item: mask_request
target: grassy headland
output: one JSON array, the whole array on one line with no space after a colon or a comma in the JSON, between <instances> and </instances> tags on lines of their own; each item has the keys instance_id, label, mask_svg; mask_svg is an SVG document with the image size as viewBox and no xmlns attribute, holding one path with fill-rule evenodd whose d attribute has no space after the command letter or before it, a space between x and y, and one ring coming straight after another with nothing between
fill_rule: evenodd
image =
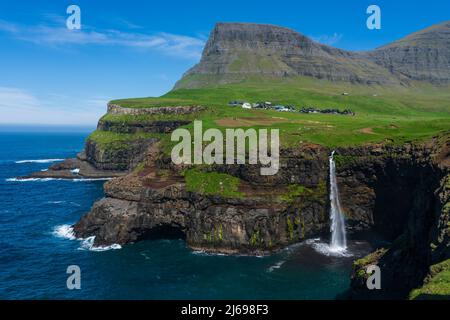
<instances>
[{"instance_id":1,"label":"grassy headland","mask_svg":"<svg viewBox=\"0 0 450 320\"><path fill-rule=\"evenodd\" d=\"M281 147L285 147L304 142L316 143L331 147L355 145L371 142L385 142L400 143L425 139L450 128L450 87L437 87L421 83L406 87L401 86L391 87L356 85L302 77L285 79L251 79L244 82L196 89L181 89L172 91L158 98L143 98L115 100L111 102L124 107L139 108L146 108L162 106L201 105L207 108L202 112L190 115L164 115L130 116L106 115L105 119L119 122L169 120L178 119L203 120L203 130L213 127L221 129L230 128L280 128ZM270 101L274 104L295 105L298 110L302 107L350 109L356 112L355 116L328 114L306 114L257 109L251 110L228 106L228 101L239 100L252 102Z\"/></svg>"}]
</instances>

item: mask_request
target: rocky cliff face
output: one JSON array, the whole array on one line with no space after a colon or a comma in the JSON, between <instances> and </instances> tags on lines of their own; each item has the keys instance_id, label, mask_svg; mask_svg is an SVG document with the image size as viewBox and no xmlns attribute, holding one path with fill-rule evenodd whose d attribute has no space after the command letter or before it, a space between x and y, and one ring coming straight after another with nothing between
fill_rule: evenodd
<instances>
[{"instance_id":1,"label":"rocky cliff face","mask_svg":"<svg viewBox=\"0 0 450 320\"><path fill-rule=\"evenodd\" d=\"M105 189L107 197L114 200L111 207L107 200L96 205L94 210L77 225L81 236L92 235L82 226L90 224L89 219L105 214L104 221L109 221L107 212L117 205L133 208L132 218L141 222L142 216L148 216L149 226L141 229L153 229L152 225L174 224L189 237L200 232L195 230L205 221L212 220L209 231L200 228L202 234L213 230L211 226L225 218L231 223L222 229L222 239L226 239L227 231L233 229L231 225L247 217L269 219L264 228L270 236L273 225L284 225L273 234L289 229L286 217L291 214L293 225L301 218L306 218L304 232L296 227L293 240L298 241L309 235L327 230L328 225L327 204L328 150L319 146L305 145L295 149L282 151L280 172L271 178L258 175L259 167L247 165L210 167L210 170L239 177L245 197L232 199L219 196L209 196L187 191L180 169L171 165L170 159L163 157L155 159L154 155L147 160L147 169L107 183ZM373 228L385 235L386 239L393 240L401 234L408 221L410 211L426 212L443 176L445 177L448 142L439 145L439 153L434 145L408 145L401 147L377 145L355 148L338 148L336 158L342 201L350 230L361 230ZM291 201L283 201L273 190L281 190L290 183L306 187L308 192ZM129 229L120 224L123 236L115 236L109 239L99 236L96 241L102 244L115 242L126 243L138 240L138 235L126 236ZM255 224L252 220L250 232L244 225L239 226L248 233L242 245L249 243ZM278 242L272 238L272 243L287 244L287 239ZM170 174L159 175L160 170L169 170ZM202 241L192 241L197 248ZM260 244L268 245L269 238ZM101 222L99 228L105 228Z\"/></svg>"},{"instance_id":2,"label":"rocky cliff face","mask_svg":"<svg viewBox=\"0 0 450 320\"><path fill-rule=\"evenodd\" d=\"M181 126L189 124L191 120L184 120L183 116L201 111L204 107L198 106L185 106L142 108L125 108L112 104L108 104L106 116L130 117L126 120L114 121L102 118L98 122L97 129L94 133L100 136L106 135L109 141L105 142L99 141L92 135L86 140L84 150L77 155L77 157L52 166L46 171L40 171L23 178L62 178L67 179L90 178L102 178L122 176L128 173L144 160L152 148L159 140L159 134L166 134ZM146 120L141 117L150 116L160 116L168 114L181 116L173 120L158 120L154 119Z\"/></svg>"},{"instance_id":3,"label":"rocky cliff face","mask_svg":"<svg viewBox=\"0 0 450 320\"><path fill-rule=\"evenodd\" d=\"M450 24L446 22L417 33L380 49L368 52L351 52L320 44L297 32L286 28L270 25L239 23L218 23L212 31L204 50L200 63L187 72L181 80L176 84L175 88L191 88L215 85L243 80L251 76L276 77L310 76L315 78L366 84L404 84L413 79L434 82L446 82L450 80Z\"/></svg>"},{"instance_id":4,"label":"rocky cliff face","mask_svg":"<svg viewBox=\"0 0 450 320\"><path fill-rule=\"evenodd\" d=\"M450 22L448 21L443 23L429 27L390 44L369 52L365 53L365 56L379 65L387 69L392 73L398 75L402 75L409 79L428 81L434 83L447 83L450 79Z\"/></svg>"},{"instance_id":5,"label":"rocky cliff face","mask_svg":"<svg viewBox=\"0 0 450 320\"><path fill-rule=\"evenodd\" d=\"M126 171L131 169L143 161L147 151L151 145L152 145L159 140L152 138L147 139L136 139L138 140L128 142L126 147L118 148L116 149L99 147L95 141L89 140L86 141L84 152L80 157L84 160L93 165L96 169L104 171Z\"/></svg>"},{"instance_id":6,"label":"rocky cliff face","mask_svg":"<svg viewBox=\"0 0 450 320\"><path fill-rule=\"evenodd\" d=\"M139 116L163 115L169 113L172 115L184 115L200 111L203 108L199 106L182 106L166 107L144 108L126 108L118 106L109 103L107 115L120 116L131 116L132 120L122 121L112 121L103 118L99 120L96 132L100 135L104 133L112 135L111 142L104 144L99 143L96 139L91 137L87 139L84 150L78 157L82 161L86 161L98 170L105 172L112 172L119 171L126 172L134 168L146 158L147 151L160 139L147 134L163 134L172 132L175 129L191 122L187 120L181 118L176 120L142 120ZM114 143L114 139L119 142Z\"/></svg>"},{"instance_id":7,"label":"rocky cliff face","mask_svg":"<svg viewBox=\"0 0 450 320\"><path fill-rule=\"evenodd\" d=\"M74 227L77 237L95 236L95 245L125 244L147 239L174 237L183 237L191 248L212 252L250 254L265 254L302 240L326 233L329 229L328 176L328 157L330 150L316 145L303 144L281 152L281 171L274 177L261 177L258 168L249 165L212 167L207 170L225 173L239 178L242 197L228 197L204 194L188 189L181 168L173 166L169 158L158 152L157 145L151 151L144 169L105 183L106 198L99 201ZM409 144L402 146L375 144L351 148L339 148L335 157L342 202L349 232L364 230L377 230L393 245L374 254L355 266L350 297L364 297L367 292L363 271L368 262L379 264L383 271L383 291L375 293L384 296L405 297L410 290L420 285L426 276L430 265L449 258L448 204L449 188L450 141L448 134L423 144ZM301 192L292 193L285 187L291 184L301 187Z\"/></svg>"},{"instance_id":8,"label":"rocky cliff face","mask_svg":"<svg viewBox=\"0 0 450 320\"><path fill-rule=\"evenodd\" d=\"M105 186L107 198L95 204L91 212L83 217L75 226L74 230L79 237L96 236L95 245L105 245L113 243L125 244L145 239L175 235L185 238L188 245L194 249L226 253L264 254L324 232L328 228L326 180L326 153L315 152L315 160L304 156L313 151L305 148L303 155L299 153L291 154L286 157L286 166L289 162L293 168L286 167L284 175L280 180L266 181L252 179L260 174L251 166L242 165L237 169L233 166L218 167L211 170L235 174L242 179L240 190L245 196L232 198L218 195L207 195L187 190L186 185L179 168L171 166L170 159L150 157L143 172L131 174L125 177L108 182ZM293 199L282 199L281 194L273 191L273 185L285 179L307 185L305 193ZM170 168L170 175L160 173ZM321 174L315 175L311 169L317 169ZM286 189L284 184L277 189Z\"/></svg>"},{"instance_id":9,"label":"rocky cliff face","mask_svg":"<svg viewBox=\"0 0 450 320\"><path fill-rule=\"evenodd\" d=\"M400 148L385 148L377 150L378 156L362 153L355 157L354 152L350 153L342 150L342 160L339 180L344 207L350 221L356 222L353 227L360 228L369 225L393 244L355 262L352 278L352 289L349 296L356 299L367 298L405 298L412 289L421 286L432 265L450 258L448 192L450 141L448 137L442 140L436 139L422 146L407 146ZM366 284L367 276L366 267L376 264L381 268L382 290L368 290Z\"/></svg>"},{"instance_id":10,"label":"rocky cliff face","mask_svg":"<svg viewBox=\"0 0 450 320\"><path fill-rule=\"evenodd\" d=\"M445 272L449 272L448 265L450 257L450 207L449 186L450 176L447 170L443 177L435 176L430 186L424 183L426 179L417 185L408 211L402 229L398 231L391 246L382 249L354 263L352 274L351 288L348 297L354 299L406 298L412 289L420 287L429 280L429 274L433 275L434 266L441 264L447 265ZM368 290L366 284L368 276L366 269L370 265L376 265L380 266L382 286L380 290ZM442 296L431 296L430 292L414 298L424 299L445 298ZM448 282L443 281L440 285L446 290L435 290L448 296Z\"/></svg>"}]
</instances>

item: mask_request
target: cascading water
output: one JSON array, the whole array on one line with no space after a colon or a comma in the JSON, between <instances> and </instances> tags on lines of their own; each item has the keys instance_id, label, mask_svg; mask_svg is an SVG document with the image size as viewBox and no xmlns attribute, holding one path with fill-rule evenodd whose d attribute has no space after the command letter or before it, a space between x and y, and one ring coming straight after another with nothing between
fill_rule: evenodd
<instances>
[{"instance_id":1,"label":"cascading water","mask_svg":"<svg viewBox=\"0 0 450 320\"><path fill-rule=\"evenodd\" d=\"M344 218L340 204L339 195L339 191L336 177L334 155L335 151L333 151L329 157L330 173L330 197L331 209L330 213L331 227L331 237L330 250L337 251L345 251L347 247L345 226L345 222Z\"/></svg>"}]
</instances>

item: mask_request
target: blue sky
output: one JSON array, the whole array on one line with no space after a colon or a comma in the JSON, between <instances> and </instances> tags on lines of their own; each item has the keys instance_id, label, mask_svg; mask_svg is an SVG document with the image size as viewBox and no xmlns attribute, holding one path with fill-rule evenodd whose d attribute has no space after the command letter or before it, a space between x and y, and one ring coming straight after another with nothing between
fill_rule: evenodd
<instances>
[{"instance_id":1,"label":"blue sky","mask_svg":"<svg viewBox=\"0 0 450 320\"><path fill-rule=\"evenodd\" d=\"M433 24L450 20L450 0L404 1L375 1L357 0L335 1L288 1L240 0L214 1L192 0L150 1L50 0L26 1L2 0L0 4L0 124L24 123L43 124L84 124L93 125L105 111L107 101L115 98L157 96L169 91L184 72L198 61L205 41L216 22L244 22L267 23L290 27L319 41L349 50L365 50L375 48ZM368 30L366 26L366 8L372 4L380 5L382 16L382 30ZM66 25L66 8L74 3L81 8L82 30L67 30Z\"/></svg>"}]
</instances>

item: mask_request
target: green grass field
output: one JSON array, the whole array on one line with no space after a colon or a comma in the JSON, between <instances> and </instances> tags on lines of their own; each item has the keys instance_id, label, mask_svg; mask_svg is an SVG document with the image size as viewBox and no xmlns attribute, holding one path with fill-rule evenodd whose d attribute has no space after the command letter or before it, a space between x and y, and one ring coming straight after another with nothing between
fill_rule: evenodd
<instances>
[{"instance_id":1,"label":"green grass field","mask_svg":"<svg viewBox=\"0 0 450 320\"><path fill-rule=\"evenodd\" d=\"M450 295L450 258L438 264L431 266L430 270L431 276L421 288L413 290L410 294L410 299L438 299L447 300Z\"/></svg>"},{"instance_id":2,"label":"green grass field","mask_svg":"<svg viewBox=\"0 0 450 320\"><path fill-rule=\"evenodd\" d=\"M357 145L369 142L382 142L401 143L426 139L441 132L450 130L450 87L435 87L428 84L416 83L408 87L389 87L354 85L307 78L290 78L285 80L265 79L251 79L244 82L197 89L181 89L170 92L158 98L145 98L114 100L113 103L126 107L139 108L148 108L162 106L201 105L206 107L205 111L189 115L164 115L130 116L106 115L104 119L121 122L134 121L144 121L180 119L202 120L204 129L215 127L220 129L231 128L276 128L280 130L281 146L288 147L303 142L311 142L331 147ZM356 112L355 116L292 113L255 109L248 110L227 105L232 99L252 102L270 101L274 104L292 104L298 108L311 106L321 109L329 108L350 109ZM170 139L166 138L165 145L170 146ZM185 127L192 129L192 124Z\"/></svg>"}]
</instances>

